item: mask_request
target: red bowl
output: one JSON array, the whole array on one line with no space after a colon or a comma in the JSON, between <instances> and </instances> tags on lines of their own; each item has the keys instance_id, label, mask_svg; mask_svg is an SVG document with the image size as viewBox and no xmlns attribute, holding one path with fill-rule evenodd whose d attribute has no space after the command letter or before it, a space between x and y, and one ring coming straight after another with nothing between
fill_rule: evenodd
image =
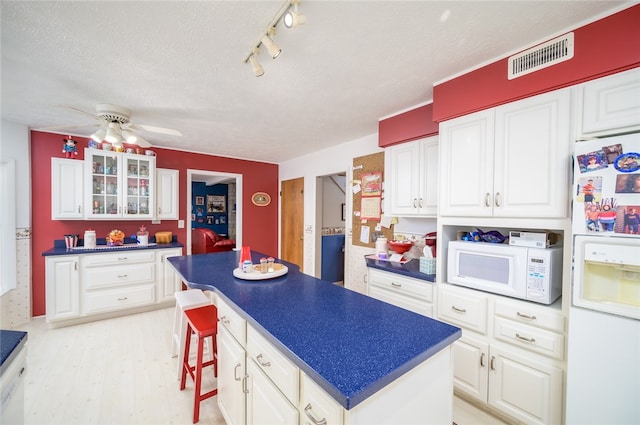
<instances>
[{"instance_id":1,"label":"red bowl","mask_svg":"<svg viewBox=\"0 0 640 425\"><path fill-rule=\"evenodd\" d=\"M399 254L403 254L411 249L413 245L413 243L414 242L405 240L406 241L397 241L393 240L395 241L388 241L387 244L388 245L390 249Z\"/></svg>"}]
</instances>

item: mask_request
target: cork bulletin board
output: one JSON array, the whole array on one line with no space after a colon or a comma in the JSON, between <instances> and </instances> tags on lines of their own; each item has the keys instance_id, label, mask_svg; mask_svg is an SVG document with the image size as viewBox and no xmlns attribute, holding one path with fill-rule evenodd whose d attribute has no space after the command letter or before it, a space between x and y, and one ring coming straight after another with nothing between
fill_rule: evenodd
<instances>
[{"instance_id":1,"label":"cork bulletin board","mask_svg":"<svg viewBox=\"0 0 640 425\"><path fill-rule=\"evenodd\" d=\"M379 235L383 236L390 240L393 239L393 224L388 228L380 225L382 212L382 202L384 195L383 187L384 175L384 152L354 158L353 163L351 188L353 212L352 217L352 244L371 248L375 247L375 238Z\"/></svg>"}]
</instances>

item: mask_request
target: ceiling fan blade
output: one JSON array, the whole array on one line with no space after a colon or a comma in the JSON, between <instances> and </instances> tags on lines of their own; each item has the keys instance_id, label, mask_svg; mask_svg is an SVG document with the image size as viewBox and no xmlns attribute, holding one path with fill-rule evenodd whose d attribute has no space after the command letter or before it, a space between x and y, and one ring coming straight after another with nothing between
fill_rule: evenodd
<instances>
[{"instance_id":1,"label":"ceiling fan blade","mask_svg":"<svg viewBox=\"0 0 640 425\"><path fill-rule=\"evenodd\" d=\"M94 128L100 127L100 124L96 123L94 124L79 124L77 125L73 124L57 126L51 126L38 128L37 130L44 131L54 131L68 129L92 128Z\"/></svg>"},{"instance_id":2,"label":"ceiling fan blade","mask_svg":"<svg viewBox=\"0 0 640 425\"><path fill-rule=\"evenodd\" d=\"M146 131L151 132L176 136L182 136L182 135L178 130L166 128L152 126L139 124L135 124L133 127Z\"/></svg>"},{"instance_id":3,"label":"ceiling fan blade","mask_svg":"<svg viewBox=\"0 0 640 425\"><path fill-rule=\"evenodd\" d=\"M152 147L152 144L138 135L138 136L137 140L135 144L142 148L147 148Z\"/></svg>"},{"instance_id":4,"label":"ceiling fan blade","mask_svg":"<svg viewBox=\"0 0 640 425\"><path fill-rule=\"evenodd\" d=\"M93 118L96 119L100 120L101 118L96 115L95 113L91 113L75 107L71 106L63 105L64 108L68 109Z\"/></svg>"}]
</instances>

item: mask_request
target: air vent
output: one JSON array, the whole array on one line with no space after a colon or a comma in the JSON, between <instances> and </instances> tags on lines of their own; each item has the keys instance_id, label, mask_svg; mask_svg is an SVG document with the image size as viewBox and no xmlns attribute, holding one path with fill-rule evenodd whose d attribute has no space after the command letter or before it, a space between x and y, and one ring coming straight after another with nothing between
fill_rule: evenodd
<instances>
[{"instance_id":1,"label":"air vent","mask_svg":"<svg viewBox=\"0 0 640 425\"><path fill-rule=\"evenodd\" d=\"M510 80L539 70L556 64L568 60L572 58L574 54L574 33L569 33L562 36L539 45L510 57L508 61L508 79Z\"/></svg>"}]
</instances>

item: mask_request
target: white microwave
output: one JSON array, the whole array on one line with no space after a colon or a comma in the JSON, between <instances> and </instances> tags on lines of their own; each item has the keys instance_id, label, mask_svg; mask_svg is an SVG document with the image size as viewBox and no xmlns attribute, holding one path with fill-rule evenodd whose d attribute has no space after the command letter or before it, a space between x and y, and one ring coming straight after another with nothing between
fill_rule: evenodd
<instances>
[{"instance_id":1,"label":"white microwave","mask_svg":"<svg viewBox=\"0 0 640 425\"><path fill-rule=\"evenodd\" d=\"M562 247L538 248L481 242L459 241L450 241L448 245L447 279L449 283L484 291L549 305L561 296L562 289Z\"/></svg>"}]
</instances>

